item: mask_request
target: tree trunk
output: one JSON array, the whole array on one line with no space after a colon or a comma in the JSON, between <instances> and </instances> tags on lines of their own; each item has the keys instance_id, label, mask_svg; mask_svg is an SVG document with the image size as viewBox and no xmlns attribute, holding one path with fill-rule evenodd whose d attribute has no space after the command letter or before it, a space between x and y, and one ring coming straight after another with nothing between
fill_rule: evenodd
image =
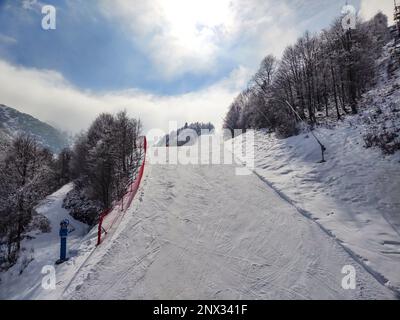
<instances>
[{"instance_id":1,"label":"tree trunk","mask_svg":"<svg viewBox=\"0 0 400 320\"><path fill-rule=\"evenodd\" d=\"M341 119L341 115L340 114L338 100L337 96L336 83L336 79L334 69L332 63L331 66L331 70L333 85L333 91L335 104L337 115L337 119L339 120Z\"/></svg>"}]
</instances>

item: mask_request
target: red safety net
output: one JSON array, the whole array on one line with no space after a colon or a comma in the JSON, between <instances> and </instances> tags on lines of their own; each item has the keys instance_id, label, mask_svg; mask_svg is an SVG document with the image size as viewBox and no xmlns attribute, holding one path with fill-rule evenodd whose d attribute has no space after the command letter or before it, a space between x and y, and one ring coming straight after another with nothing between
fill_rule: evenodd
<instances>
[{"instance_id":1,"label":"red safety net","mask_svg":"<svg viewBox=\"0 0 400 320\"><path fill-rule=\"evenodd\" d=\"M146 137L142 137L140 145L140 149L144 151L142 157L142 162L136 175L135 179L126 187L126 192L118 202L111 208L104 210L101 214L99 218L98 231L98 238L97 245L100 245L102 241L117 221L121 221L122 218L127 209L129 208L138 190L143 176L146 161L147 147L147 141Z\"/></svg>"}]
</instances>

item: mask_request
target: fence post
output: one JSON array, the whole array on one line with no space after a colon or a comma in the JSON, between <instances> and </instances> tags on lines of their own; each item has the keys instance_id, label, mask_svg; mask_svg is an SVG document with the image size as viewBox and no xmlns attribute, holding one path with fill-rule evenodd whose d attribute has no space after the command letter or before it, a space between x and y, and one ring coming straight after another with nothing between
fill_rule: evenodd
<instances>
[{"instance_id":1,"label":"fence post","mask_svg":"<svg viewBox=\"0 0 400 320\"><path fill-rule=\"evenodd\" d=\"M99 220L98 229L98 237L97 246L99 246L101 242L101 235L102 225L103 219L103 215L102 213Z\"/></svg>"}]
</instances>

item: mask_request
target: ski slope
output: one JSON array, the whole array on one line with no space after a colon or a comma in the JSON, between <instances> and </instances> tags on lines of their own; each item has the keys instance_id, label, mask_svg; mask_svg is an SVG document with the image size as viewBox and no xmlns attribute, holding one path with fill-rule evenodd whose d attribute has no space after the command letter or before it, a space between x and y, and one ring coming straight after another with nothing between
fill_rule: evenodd
<instances>
[{"instance_id":1,"label":"ski slope","mask_svg":"<svg viewBox=\"0 0 400 320\"><path fill-rule=\"evenodd\" d=\"M255 132L255 166L254 173L261 177L270 186L307 216L339 241L379 277L384 279L392 288L400 292L400 204L399 200L400 186L400 153L389 156L383 156L380 150L364 149L362 136L363 126L354 125L359 115L345 120L333 129L323 128L316 129L315 133L327 148L326 156L327 162L322 164L317 162L321 159L320 147L310 135L306 133L286 139L278 139L273 135L262 132ZM240 148L247 137L247 133L235 139L235 148Z\"/></svg>"},{"instance_id":2,"label":"ski slope","mask_svg":"<svg viewBox=\"0 0 400 320\"><path fill-rule=\"evenodd\" d=\"M152 165L146 167L145 178L137 198L117 228L94 253L58 298L65 299L388 299L395 298L394 293L383 285L362 266L334 239L327 234L314 222L301 215L295 208L255 175L239 176L235 174L236 165ZM356 270L357 285L355 290L342 289L342 268L346 265L352 265ZM182 147L178 151L188 153L193 147ZM165 152L162 147L157 152Z\"/></svg>"},{"instance_id":3,"label":"ski slope","mask_svg":"<svg viewBox=\"0 0 400 320\"><path fill-rule=\"evenodd\" d=\"M69 235L68 242L68 254L71 259L64 267L63 275L58 271L58 281L57 285L61 286L64 278L68 281L73 275L76 270L73 265L84 256L83 244L82 240L87 238L88 226L72 218L62 206L63 200L68 192L72 190L73 184L67 184L59 190L47 197L35 208L36 212L46 217L49 221L50 229L49 233L41 233L37 230L29 232L30 238L24 239L21 244L22 250L21 256L17 263L5 273L1 273L0 292L0 299L21 299L54 298L55 292L46 292L41 286L43 277L42 268L46 266L53 266L55 262L59 257L60 247L59 226L61 220L68 219L70 222L70 227L75 230ZM60 271L61 265L57 269Z\"/></svg>"}]
</instances>

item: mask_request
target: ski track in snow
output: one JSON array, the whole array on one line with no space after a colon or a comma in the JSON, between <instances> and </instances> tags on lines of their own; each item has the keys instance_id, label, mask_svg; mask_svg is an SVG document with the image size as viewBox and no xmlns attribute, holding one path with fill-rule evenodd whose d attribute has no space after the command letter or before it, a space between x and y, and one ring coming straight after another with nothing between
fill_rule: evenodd
<instances>
[{"instance_id":1,"label":"ski track in snow","mask_svg":"<svg viewBox=\"0 0 400 320\"><path fill-rule=\"evenodd\" d=\"M66 299L386 299L395 298L394 293L381 284L349 255L334 239L325 233L314 223L299 213L296 208L283 199L272 189L255 175L235 176L235 165L147 165L144 182L135 201L117 229L94 254L74 278L59 298ZM341 272L344 265L353 265L357 272L357 290L344 290L341 285L344 276ZM185 146L180 151L187 151Z\"/></svg>"},{"instance_id":2,"label":"ski track in snow","mask_svg":"<svg viewBox=\"0 0 400 320\"><path fill-rule=\"evenodd\" d=\"M399 204L397 199L399 190L399 153L384 158L379 150L366 150L363 146L359 128L344 123L332 130L320 128L316 131L321 140L329 147L326 154L327 162L323 164L318 163L320 156L320 147L306 134L282 140L260 132L255 132L255 174L278 193L286 201L296 207L299 212L320 226L322 230L334 239L382 283L386 283L394 290L400 291L400 271ZM235 139L235 149L241 149L246 138L246 134Z\"/></svg>"}]
</instances>

